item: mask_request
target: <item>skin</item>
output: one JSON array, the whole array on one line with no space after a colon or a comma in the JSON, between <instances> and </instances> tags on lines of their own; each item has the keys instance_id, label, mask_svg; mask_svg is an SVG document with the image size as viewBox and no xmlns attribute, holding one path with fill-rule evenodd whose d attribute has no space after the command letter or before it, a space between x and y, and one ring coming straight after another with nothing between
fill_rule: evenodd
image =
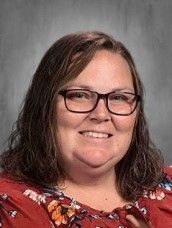
<instances>
[{"instance_id":1,"label":"skin","mask_svg":"<svg viewBox=\"0 0 172 228\"><path fill-rule=\"evenodd\" d=\"M58 98L56 111L58 116L57 123L58 128L57 133L57 140L60 145L62 158L66 169L73 172L76 171L76 165L81 168L84 167L86 172L90 170L94 170L98 172L111 170L113 173L113 168L118 161L120 161L127 151L131 141L136 116L136 112L129 116L118 116L110 113L106 108L104 100L100 100L95 110L89 113L83 114L72 113L65 108L63 97L59 95ZM106 93L118 90L128 92L134 92L132 78L128 64L119 54L114 54L104 50L96 53L92 60L76 79L69 82L66 86L67 89L87 88L101 93ZM112 134L112 137L105 139L86 137L78 132L87 131L104 132ZM66 139L67 139L70 143L66 143Z\"/></svg>"},{"instance_id":2,"label":"skin","mask_svg":"<svg viewBox=\"0 0 172 228\"><path fill-rule=\"evenodd\" d=\"M83 114L73 113L67 110L64 103L64 99L60 94L57 98L56 112L57 116L56 123L56 140L60 150L60 157L64 167L68 176L63 187L65 192L79 201L97 209L110 210L114 210L108 205L124 206L127 202L121 198L116 188L114 166L121 160L128 150L132 137L134 125L136 120L137 110L129 116L119 116L111 113L106 109L105 101L101 99L96 107L92 112ZM77 89L84 88L93 90L99 93L108 93L113 91L130 92L134 93L133 83L131 73L128 64L125 59L118 54L115 54L109 51L103 50L97 52L91 61L81 73L78 77L68 83L63 89ZM105 132L113 135L109 138L97 138L87 137L81 134L79 134L83 131ZM94 194L94 201L90 196ZM128 220L129 220L134 224L130 216ZM102 201L100 204L100 198L101 197ZM96 196L95 193L95 186L96 188ZM143 227L138 225L137 227Z\"/></svg>"}]
</instances>

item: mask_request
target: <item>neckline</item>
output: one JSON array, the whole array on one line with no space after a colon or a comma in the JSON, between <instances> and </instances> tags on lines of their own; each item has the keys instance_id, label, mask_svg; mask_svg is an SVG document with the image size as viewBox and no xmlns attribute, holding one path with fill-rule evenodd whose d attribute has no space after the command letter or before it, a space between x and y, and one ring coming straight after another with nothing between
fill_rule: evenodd
<instances>
[{"instance_id":1,"label":"neckline","mask_svg":"<svg viewBox=\"0 0 172 228\"><path fill-rule=\"evenodd\" d=\"M129 203L127 203L123 206L114 208L113 210L109 211L103 210L99 210L88 205L80 202L73 197L68 195L61 190L56 186L54 187L47 187L42 189L46 191L47 191L52 194L56 196L61 200L66 199L68 200L68 203L73 202L71 203L77 205L81 208L87 209L87 210L97 214L104 215L102 214L107 215L116 213L118 211L122 211L130 209L133 207L137 208L136 205L137 201ZM139 211L139 208L138 209Z\"/></svg>"},{"instance_id":2,"label":"neckline","mask_svg":"<svg viewBox=\"0 0 172 228\"><path fill-rule=\"evenodd\" d=\"M96 219L103 219L118 220L123 224L128 224L128 220L127 222L126 217L127 214L131 214L135 216L139 219L143 221L147 224L149 224L149 220L146 214L143 213L142 208L139 207L139 203L140 199L142 202L142 197L139 197L139 199L132 203L125 204L123 207L117 207L112 210L113 211L107 212L109 211L98 210L91 207L85 204L83 204L79 202L72 197L69 196L62 191L57 188L53 187L49 187L47 188L43 188L42 190L51 195L53 195L57 197L62 202L61 206L63 207L72 208L76 211L76 214L80 216L81 214L85 217ZM64 204L63 200L67 200L67 204L66 201Z\"/></svg>"}]
</instances>

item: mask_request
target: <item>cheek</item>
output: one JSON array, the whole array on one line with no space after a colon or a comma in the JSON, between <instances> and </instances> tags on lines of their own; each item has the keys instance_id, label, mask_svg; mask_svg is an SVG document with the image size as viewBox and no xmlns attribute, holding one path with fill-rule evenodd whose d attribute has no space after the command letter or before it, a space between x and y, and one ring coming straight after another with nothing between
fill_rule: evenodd
<instances>
[{"instance_id":1,"label":"cheek","mask_svg":"<svg viewBox=\"0 0 172 228\"><path fill-rule=\"evenodd\" d=\"M136 115L132 114L134 115L126 116L117 116L114 118L113 119L114 126L115 126L117 131L126 133L130 134L130 133L132 134L136 119Z\"/></svg>"},{"instance_id":2,"label":"cheek","mask_svg":"<svg viewBox=\"0 0 172 228\"><path fill-rule=\"evenodd\" d=\"M125 155L128 150L129 147L132 140L133 132L135 124L136 119L136 115L133 115L129 116L118 116L112 121L114 121L114 125L116 129L116 140L114 140L114 148L116 148L119 153L119 160Z\"/></svg>"},{"instance_id":3,"label":"cheek","mask_svg":"<svg viewBox=\"0 0 172 228\"><path fill-rule=\"evenodd\" d=\"M71 133L77 131L77 130L84 120L85 119L85 115L81 115L81 114L78 115L75 113L70 112L63 107L59 107L57 110L56 127L56 131L61 135L66 134L66 135Z\"/></svg>"}]
</instances>

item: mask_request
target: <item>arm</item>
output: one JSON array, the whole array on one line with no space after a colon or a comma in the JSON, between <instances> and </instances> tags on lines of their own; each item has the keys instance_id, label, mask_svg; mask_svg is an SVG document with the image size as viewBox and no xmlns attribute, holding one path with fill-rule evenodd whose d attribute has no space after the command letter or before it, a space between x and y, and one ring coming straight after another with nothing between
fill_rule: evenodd
<instances>
[{"instance_id":1,"label":"arm","mask_svg":"<svg viewBox=\"0 0 172 228\"><path fill-rule=\"evenodd\" d=\"M47 213L44 207L44 204L40 201L36 201L32 200L25 194L23 194L27 191L25 185L24 185L2 179L0 181L0 221L1 227L6 228L12 227L15 228L24 227L26 228L35 227L39 228L43 227L48 228L52 227L52 225Z\"/></svg>"}]
</instances>

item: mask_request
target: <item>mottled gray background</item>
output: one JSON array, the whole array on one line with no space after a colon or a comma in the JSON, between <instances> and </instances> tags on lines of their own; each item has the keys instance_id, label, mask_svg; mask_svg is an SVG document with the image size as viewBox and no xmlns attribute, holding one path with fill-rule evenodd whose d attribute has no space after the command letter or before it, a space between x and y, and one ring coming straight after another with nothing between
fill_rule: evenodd
<instances>
[{"instance_id":1,"label":"mottled gray background","mask_svg":"<svg viewBox=\"0 0 172 228\"><path fill-rule=\"evenodd\" d=\"M172 79L172 13L172 0L55 0L0 0L0 121L0 150L6 149L6 139L17 116L21 102L34 72L42 56L49 46L58 38L68 33L83 30L100 30L112 34L116 39L120 39L128 47L135 59L137 66L146 89L146 111L151 133L153 139L163 152L165 159L167 163L172 163L172 132Z\"/></svg>"}]
</instances>

